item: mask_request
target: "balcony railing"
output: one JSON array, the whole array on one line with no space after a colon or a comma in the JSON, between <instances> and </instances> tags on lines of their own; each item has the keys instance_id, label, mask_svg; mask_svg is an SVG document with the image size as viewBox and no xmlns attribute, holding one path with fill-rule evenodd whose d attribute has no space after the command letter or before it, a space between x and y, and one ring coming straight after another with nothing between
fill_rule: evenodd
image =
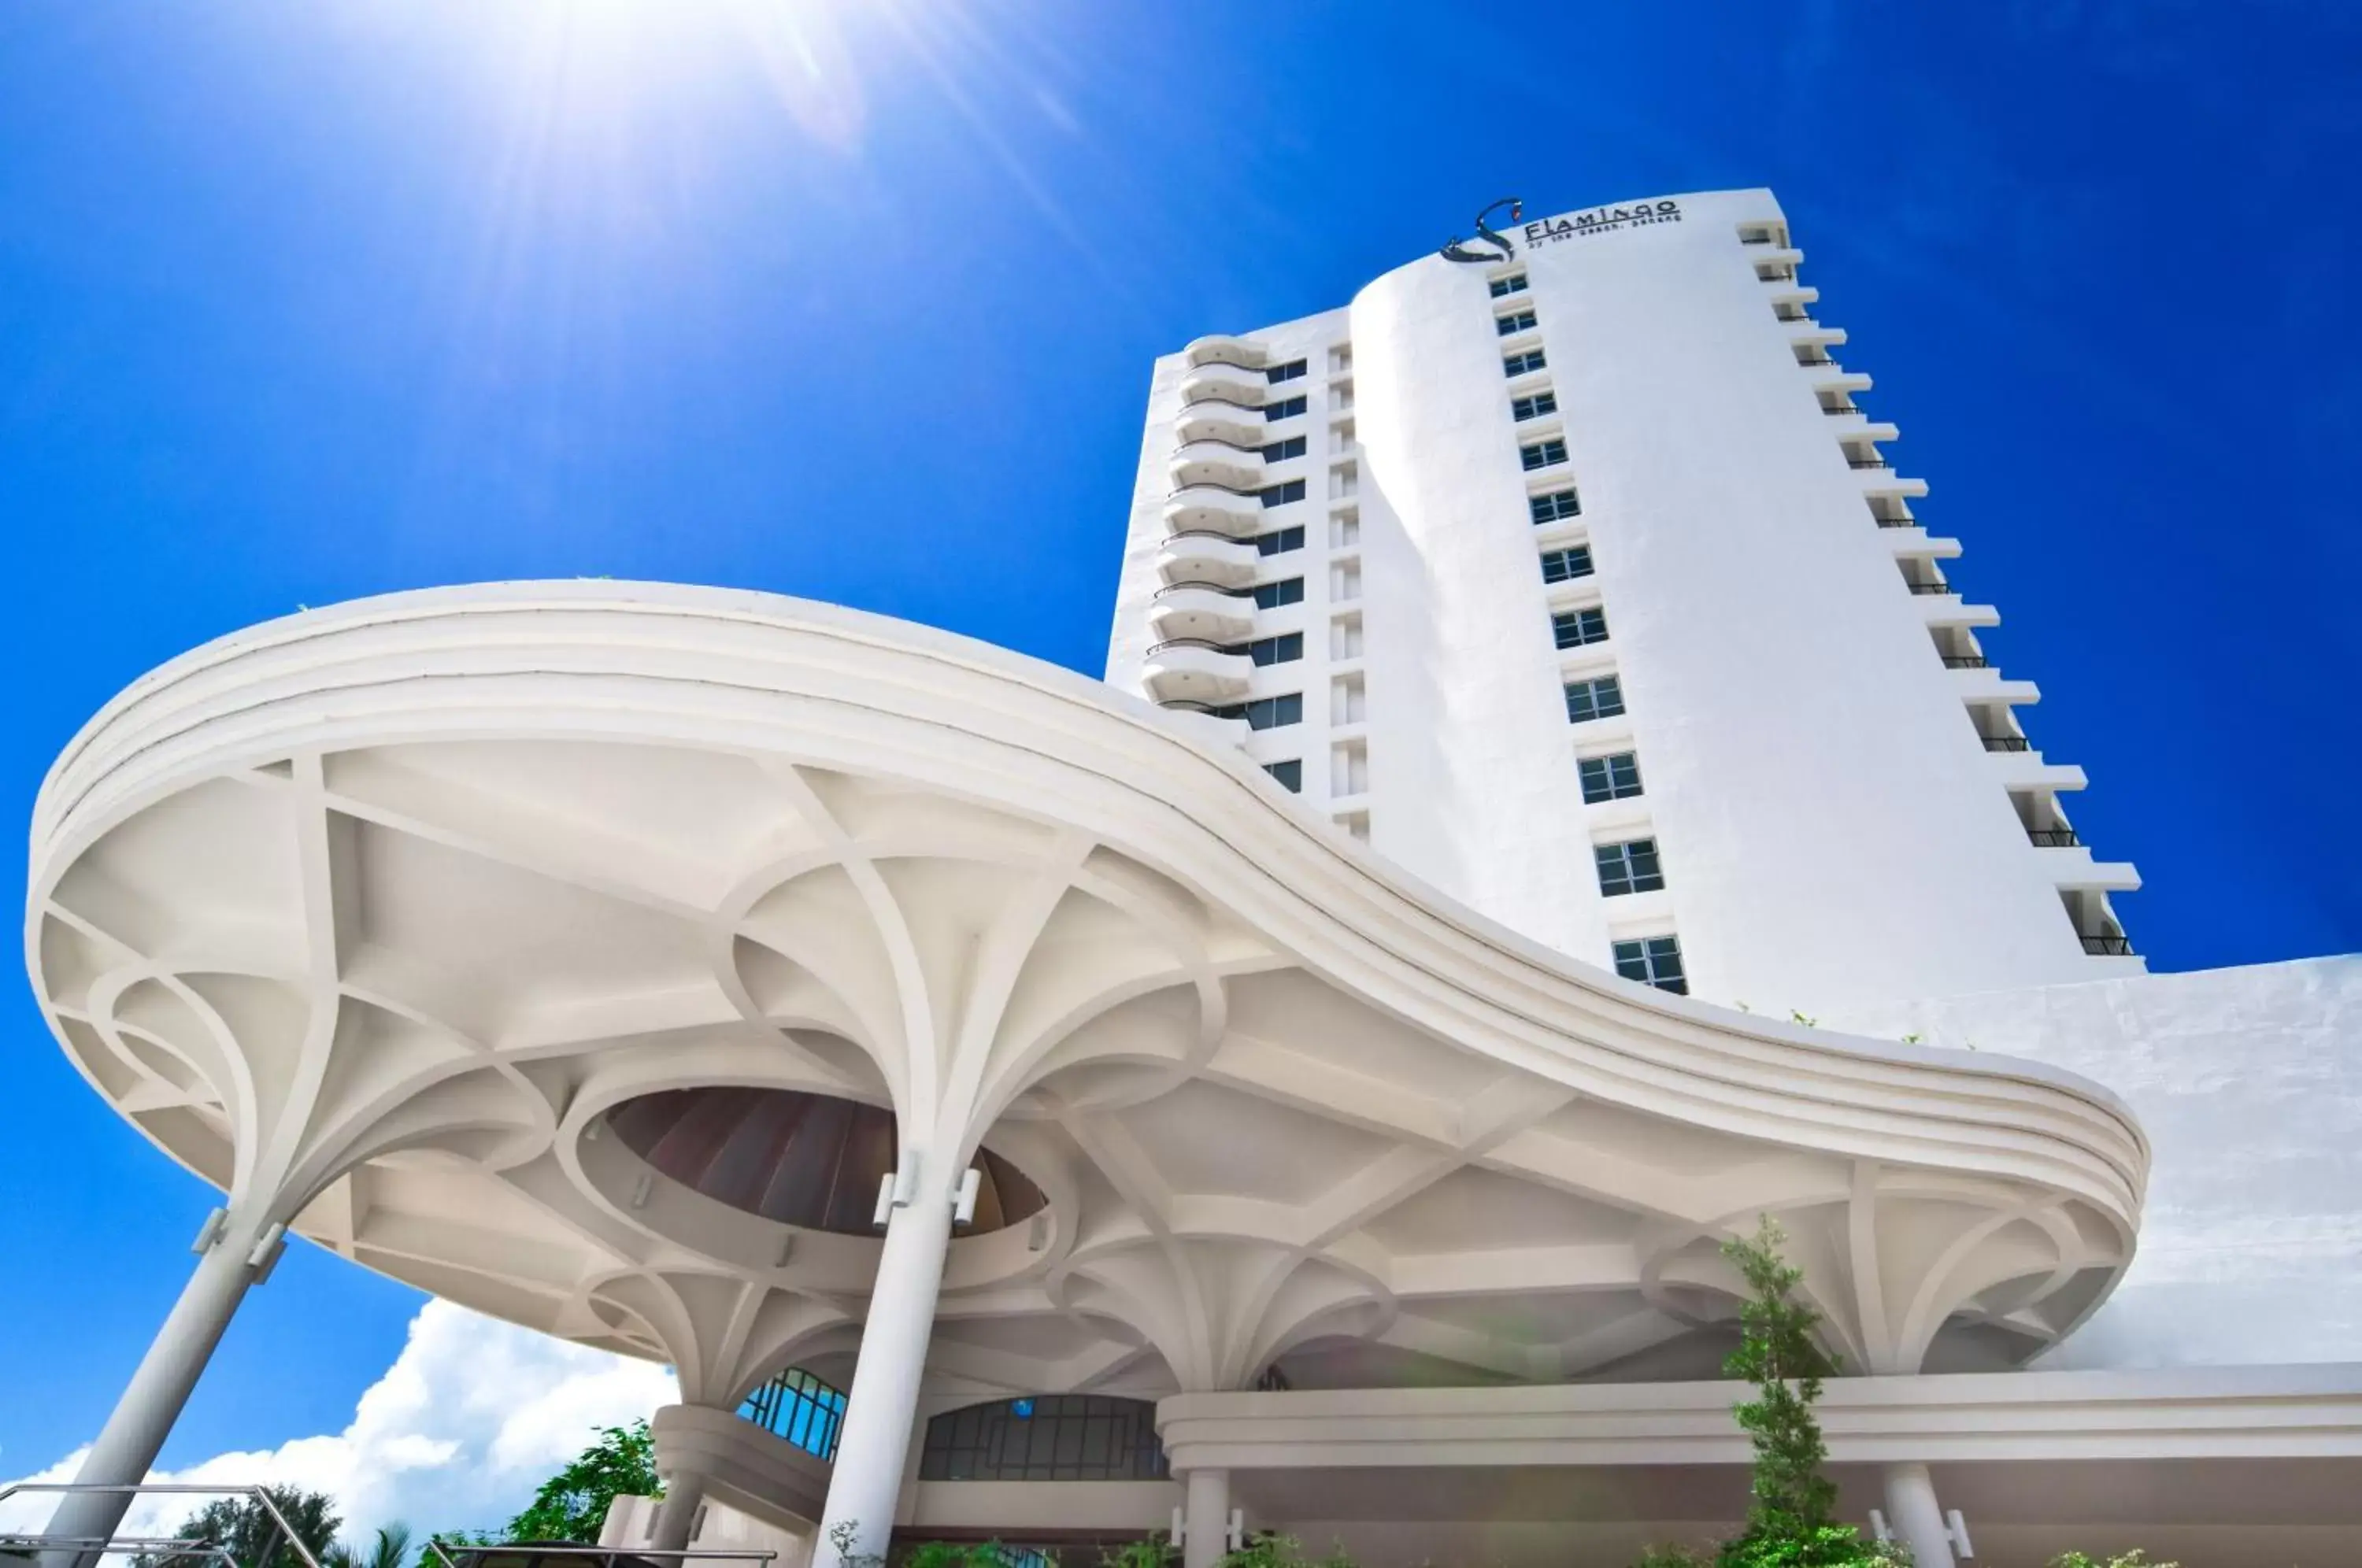
<instances>
[{"instance_id":1,"label":"balcony railing","mask_svg":"<svg viewBox=\"0 0 2362 1568\"><path fill-rule=\"evenodd\" d=\"M1179 541L1202 538L1240 545L1249 544L1252 540L1220 530L1203 529L1181 529L1165 535L1163 544L1169 547Z\"/></svg>"},{"instance_id":2,"label":"balcony railing","mask_svg":"<svg viewBox=\"0 0 2362 1568\"><path fill-rule=\"evenodd\" d=\"M2036 847L2081 847L2081 841L2074 830L2069 828L2028 829L2029 843Z\"/></svg>"},{"instance_id":3,"label":"balcony railing","mask_svg":"<svg viewBox=\"0 0 2362 1568\"><path fill-rule=\"evenodd\" d=\"M2025 753L2033 750L2028 737L2003 735L1985 735L1981 737L1985 750L1993 753Z\"/></svg>"},{"instance_id":4,"label":"balcony railing","mask_svg":"<svg viewBox=\"0 0 2362 1568\"><path fill-rule=\"evenodd\" d=\"M2132 955L2134 952L2128 938L2121 935L2086 935L2081 937L2083 951L2089 955Z\"/></svg>"},{"instance_id":5,"label":"balcony railing","mask_svg":"<svg viewBox=\"0 0 2362 1568\"><path fill-rule=\"evenodd\" d=\"M1959 669L1982 669L1991 668L1991 660L1983 656L1944 656L1942 661L1946 668Z\"/></svg>"},{"instance_id":6,"label":"balcony railing","mask_svg":"<svg viewBox=\"0 0 2362 1568\"><path fill-rule=\"evenodd\" d=\"M1797 361L1800 366L1808 367L1825 367L1833 365L1837 362L1830 357L1822 354L1821 356L1799 357Z\"/></svg>"},{"instance_id":7,"label":"balcony railing","mask_svg":"<svg viewBox=\"0 0 2362 1568\"><path fill-rule=\"evenodd\" d=\"M1874 520L1880 528L1913 528L1918 526L1917 520L1908 517L1894 517L1874 514Z\"/></svg>"},{"instance_id":8,"label":"balcony railing","mask_svg":"<svg viewBox=\"0 0 2362 1568\"><path fill-rule=\"evenodd\" d=\"M1860 459L1849 458L1849 468L1859 470L1871 469L1881 470L1891 469L1893 466L1892 462L1877 459Z\"/></svg>"},{"instance_id":9,"label":"balcony railing","mask_svg":"<svg viewBox=\"0 0 2362 1568\"><path fill-rule=\"evenodd\" d=\"M1158 588L1153 597L1161 598L1169 594L1190 591L1205 591L1230 597L1252 598L1253 591L1253 587L1235 587L1202 580L1191 580L1175 582Z\"/></svg>"},{"instance_id":10,"label":"balcony railing","mask_svg":"<svg viewBox=\"0 0 2362 1568\"><path fill-rule=\"evenodd\" d=\"M1956 589L1948 582L1911 582L1906 585L1914 595L1948 595L1957 592Z\"/></svg>"},{"instance_id":11,"label":"balcony railing","mask_svg":"<svg viewBox=\"0 0 2362 1568\"><path fill-rule=\"evenodd\" d=\"M1773 241L1770 235L1753 237L1742 237L1741 243L1745 245L1753 246L1772 245Z\"/></svg>"},{"instance_id":12,"label":"balcony railing","mask_svg":"<svg viewBox=\"0 0 2362 1568\"><path fill-rule=\"evenodd\" d=\"M1146 657L1152 658L1168 650L1187 648L1201 649L1220 654L1235 654L1241 657L1246 657L1244 650L1238 646L1203 638L1184 637L1164 640L1153 645L1147 650Z\"/></svg>"},{"instance_id":13,"label":"balcony railing","mask_svg":"<svg viewBox=\"0 0 2362 1568\"><path fill-rule=\"evenodd\" d=\"M1864 415L1867 412L1854 405L1836 406L1823 405L1823 413L1829 416Z\"/></svg>"}]
</instances>

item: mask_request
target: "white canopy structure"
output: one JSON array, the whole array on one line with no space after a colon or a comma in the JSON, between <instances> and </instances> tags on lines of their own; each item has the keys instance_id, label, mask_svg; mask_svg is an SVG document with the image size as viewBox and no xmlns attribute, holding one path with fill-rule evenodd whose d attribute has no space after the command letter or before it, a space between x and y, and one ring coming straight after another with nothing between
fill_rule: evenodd
<instances>
[{"instance_id":1,"label":"white canopy structure","mask_svg":"<svg viewBox=\"0 0 2362 1568\"><path fill-rule=\"evenodd\" d=\"M2148 1156L2138 1127L2104 1089L2035 1063L1843 1037L1711 1007L1618 979L1507 933L1378 860L1180 715L1002 649L872 616L751 592L580 580L487 585L371 599L266 624L204 646L135 683L75 739L42 789L33 828L27 955L47 1018L78 1070L151 1141L226 1193L195 1277L91 1457L85 1480L138 1480L281 1228L433 1293L553 1334L674 1364L686 1405L726 1410L787 1364L855 1364L826 1511L881 1551L923 1379L944 1375L1013 1393L1242 1391L1278 1365L1299 1389L1711 1377L1727 1340L1735 1285L1717 1243L1774 1214L1849 1368L1880 1374L2002 1369L2056 1342L2100 1303L2132 1256ZM108 1505L80 1498L66 1523L101 1529Z\"/></svg>"}]
</instances>

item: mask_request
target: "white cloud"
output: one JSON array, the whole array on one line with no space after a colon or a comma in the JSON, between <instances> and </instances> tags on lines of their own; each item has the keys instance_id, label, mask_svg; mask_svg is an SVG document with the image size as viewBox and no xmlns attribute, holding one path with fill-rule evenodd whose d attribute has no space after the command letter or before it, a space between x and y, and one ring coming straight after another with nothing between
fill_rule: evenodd
<instances>
[{"instance_id":1,"label":"white cloud","mask_svg":"<svg viewBox=\"0 0 2362 1568\"><path fill-rule=\"evenodd\" d=\"M229 1485L289 1485L328 1493L337 1500L348 1537L359 1538L390 1520L403 1519L422 1536L438 1529L496 1527L516 1512L543 1479L589 1444L597 1427L627 1424L678 1398L676 1383L665 1368L580 1347L434 1300L413 1319L404 1348L386 1373L359 1397L352 1420L340 1433L294 1438L270 1450L221 1454L152 1480ZM167 1534L205 1498L142 1497L126 1524L126 1534ZM57 1499L38 1494L0 1503L0 1529L39 1529ZM70 1481L83 1455L78 1451L27 1481Z\"/></svg>"}]
</instances>

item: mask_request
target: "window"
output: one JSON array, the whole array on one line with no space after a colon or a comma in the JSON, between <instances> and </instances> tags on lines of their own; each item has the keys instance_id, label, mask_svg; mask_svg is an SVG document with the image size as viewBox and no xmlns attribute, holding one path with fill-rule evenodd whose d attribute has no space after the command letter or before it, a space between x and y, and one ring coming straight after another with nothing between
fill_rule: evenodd
<instances>
[{"instance_id":1,"label":"window","mask_svg":"<svg viewBox=\"0 0 2362 1568\"><path fill-rule=\"evenodd\" d=\"M1276 384L1303 377L1307 372L1307 361L1301 359L1266 369L1265 374L1268 383Z\"/></svg>"},{"instance_id":2,"label":"window","mask_svg":"<svg viewBox=\"0 0 2362 1568\"><path fill-rule=\"evenodd\" d=\"M1505 357L1503 364L1506 376L1513 378L1546 369L1546 362L1543 350L1538 348Z\"/></svg>"},{"instance_id":3,"label":"window","mask_svg":"<svg viewBox=\"0 0 2362 1568\"><path fill-rule=\"evenodd\" d=\"M1253 731L1300 723L1302 717L1302 698L1300 692L1215 708L1210 711L1216 718L1245 718Z\"/></svg>"},{"instance_id":4,"label":"window","mask_svg":"<svg viewBox=\"0 0 2362 1568\"><path fill-rule=\"evenodd\" d=\"M1307 449L1307 438L1300 436L1262 447L1261 455L1266 462L1275 462L1305 456Z\"/></svg>"},{"instance_id":5,"label":"window","mask_svg":"<svg viewBox=\"0 0 2362 1568\"><path fill-rule=\"evenodd\" d=\"M1299 395L1266 404L1264 410L1264 415L1267 422L1275 422L1305 414L1308 406L1306 398Z\"/></svg>"},{"instance_id":6,"label":"window","mask_svg":"<svg viewBox=\"0 0 2362 1568\"><path fill-rule=\"evenodd\" d=\"M1303 578L1297 577L1254 586L1253 595L1258 607L1266 610L1300 602L1303 598Z\"/></svg>"},{"instance_id":7,"label":"window","mask_svg":"<svg viewBox=\"0 0 2362 1568\"><path fill-rule=\"evenodd\" d=\"M1554 437L1520 447L1521 467L1529 471L1567 462L1567 450L1563 439Z\"/></svg>"},{"instance_id":8,"label":"window","mask_svg":"<svg viewBox=\"0 0 2362 1568\"><path fill-rule=\"evenodd\" d=\"M1626 752L1604 756L1579 758L1579 774L1583 798L1586 803L1600 803L1639 795L1643 792L1636 753Z\"/></svg>"},{"instance_id":9,"label":"window","mask_svg":"<svg viewBox=\"0 0 2362 1568\"><path fill-rule=\"evenodd\" d=\"M1604 610L1596 606L1553 614L1551 618L1555 646L1560 649L1577 647L1606 640L1608 634Z\"/></svg>"},{"instance_id":10,"label":"window","mask_svg":"<svg viewBox=\"0 0 2362 1568\"><path fill-rule=\"evenodd\" d=\"M738 1415L823 1460L833 1460L846 1406L846 1394L799 1368L789 1368L753 1391L741 1406Z\"/></svg>"},{"instance_id":11,"label":"window","mask_svg":"<svg viewBox=\"0 0 2362 1568\"><path fill-rule=\"evenodd\" d=\"M1306 541L1306 531L1302 525L1253 536L1253 541L1260 554L1266 557L1302 548Z\"/></svg>"},{"instance_id":12,"label":"window","mask_svg":"<svg viewBox=\"0 0 2362 1568\"><path fill-rule=\"evenodd\" d=\"M1655 841L1650 837L1616 844L1595 845L1595 856L1602 895L1610 897L1661 889L1665 885Z\"/></svg>"},{"instance_id":13,"label":"window","mask_svg":"<svg viewBox=\"0 0 2362 1568\"><path fill-rule=\"evenodd\" d=\"M1258 492L1262 502L1266 508L1304 500L1307 493L1306 482L1301 480L1293 480L1281 484L1265 487Z\"/></svg>"},{"instance_id":14,"label":"window","mask_svg":"<svg viewBox=\"0 0 2362 1568\"><path fill-rule=\"evenodd\" d=\"M1593 575L1595 569L1590 551L1587 547L1573 547L1565 548L1544 551L1540 557L1541 573L1546 583L1554 583Z\"/></svg>"},{"instance_id":15,"label":"window","mask_svg":"<svg viewBox=\"0 0 2362 1568\"><path fill-rule=\"evenodd\" d=\"M1529 513L1532 522L1538 525L1575 517L1580 514L1579 498L1575 490L1570 488L1529 496Z\"/></svg>"},{"instance_id":16,"label":"window","mask_svg":"<svg viewBox=\"0 0 2362 1568\"><path fill-rule=\"evenodd\" d=\"M1233 654L1246 653L1258 667L1300 660L1303 655L1303 635L1298 632L1243 643L1225 646L1221 651Z\"/></svg>"},{"instance_id":17,"label":"window","mask_svg":"<svg viewBox=\"0 0 2362 1568\"><path fill-rule=\"evenodd\" d=\"M1615 968L1620 977L1683 995L1688 991L1678 941L1674 936L1667 935L1631 940L1613 942Z\"/></svg>"},{"instance_id":18,"label":"window","mask_svg":"<svg viewBox=\"0 0 2362 1568\"><path fill-rule=\"evenodd\" d=\"M1302 786L1302 763L1300 758L1264 764L1264 770L1290 792L1301 793Z\"/></svg>"},{"instance_id":19,"label":"window","mask_svg":"<svg viewBox=\"0 0 2362 1568\"><path fill-rule=\"evenodd\" d=\"M1545 392L1531 395L1514 398L1512 403L1513 419L1521 422L1557 412L1558 408L1553 392Z\"/></svg>"},{"instance_id":20,"label":"window","mask_svg":"<svg viewBox=\"0 0 2362 1568\"><path fill-rule=\"evenodd\" d=\"M1626 712L1617 677L1612 675L1567 684L1564 689L1568 718L1572 723L1582 723L1621 715Z\"/></svg>"},{"instance_id":21,"label":"window","mask_svg":"<svg viewBox=\"0 0 2362 1568\"><path fill-rule=\"evenodd\" d=\"M920 1475L923 1481L1104 1481L1164 1479L1168 1474L1167 1461L1156 1435L1154 1406L1149 1402L1102 1396L1059 1395L999 1401L946 1412L929 1420L922 1443Z\"/></svg>"},{"instance_id":22,"label":"window","mask_svg":"<svg viewBox=\"0 0 2362 1568\"><path fill-rule=\"evenodd\" d=\"M1521 273L1491 281L1489 287L1491 297L1498 298L1528 290L1529 282L1527 276Z\"/></svg>"},{"instance_id":23,"label":"window","mask_svg":"<svg viewBox=\"0 0 2362 1568\"><path fill-rule=\"evenodd\" d=\"M1538 325L1538 317L1529 308L1496 316L1496 332L1504 337L1536 328Z\"/></svg>"}]
</instances>

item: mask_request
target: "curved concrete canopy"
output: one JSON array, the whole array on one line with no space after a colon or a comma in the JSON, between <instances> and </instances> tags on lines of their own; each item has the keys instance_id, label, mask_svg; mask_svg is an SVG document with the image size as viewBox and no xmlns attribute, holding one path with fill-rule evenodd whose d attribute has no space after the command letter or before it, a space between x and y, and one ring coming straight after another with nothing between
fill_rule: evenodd
<instances>
[{"instance_id":1,"label":"curved concrete canopy","mask_svg":"<svg viewBox=\"0 0 2362 1568\"><path fill-rule=\"evenodd\" d=\"M1301 1383L1551 1381L1706 1372L1732 1281L1715 1245L1765 1209L1783 1217L1834 1343L1857 1370L1997 1365L2040 1350L2097 1306L2130 1258L2147 1155L2129 1114L2101 1088L2037 1065L1841 1038L1716 1010L1617 979L1494 927L1374 858L1180 717L1005 650L878 618L757 593L586 581L485 585L370 599L256 627L169 663L109 703L60 759L37 802L28 915L28 961L51 1028L92 1086L174 1158L326 1246L428 1290L553 1333L676 1364L690 1402L727 1403L788 1360L822 1361L855 1342L877 1243L778 1223L672 1180L602 1128L610 1110L648 1094L722 1084L834 1096L891 1110L908 1146L966 1163L986 1140L1043 1189L1046 1220L954 1242L929 1362L936 1373L1015 1391L1242 1387L1277 1360Z\"/></svg>"}]
</instances>

